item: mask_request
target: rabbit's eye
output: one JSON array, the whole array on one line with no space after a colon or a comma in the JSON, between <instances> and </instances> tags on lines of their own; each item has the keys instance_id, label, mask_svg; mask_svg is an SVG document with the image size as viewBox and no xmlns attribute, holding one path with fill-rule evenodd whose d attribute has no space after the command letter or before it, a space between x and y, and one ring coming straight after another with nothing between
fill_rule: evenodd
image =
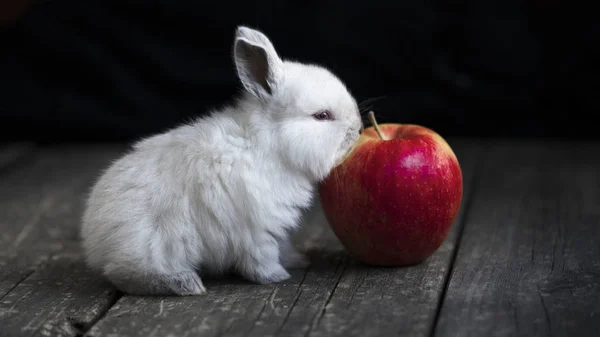
<instances>
[{"instance_id":1,"label":"rabbit's eye","mask_svg":"<svg viewBox=\"0 0 600 337\"><path fill-rule=\"evenodd\" d=\"M322 111L320 111L312 115L316 120L332 120L333 118L333 117L330 111L324 110Z\"/></svg>"}]
</instances>

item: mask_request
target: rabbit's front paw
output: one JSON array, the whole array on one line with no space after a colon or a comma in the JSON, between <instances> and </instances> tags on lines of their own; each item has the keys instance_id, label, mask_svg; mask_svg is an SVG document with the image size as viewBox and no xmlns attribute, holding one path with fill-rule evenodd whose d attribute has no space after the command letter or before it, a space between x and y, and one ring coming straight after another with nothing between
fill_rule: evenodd
<instances>
[{"instance_id":1,"label":"rabbit's front paw","mask_svg":"<svg viewBox=\"0 0 600 337\"><path fill-rule=\"evenodd\" d=\"M290 278L290 274L278 263L273 263L268 265L264 265L248 266L241 272L242 276L251 281L258 284L267 284L280 282Z\"/></svg>"}]
</instances>

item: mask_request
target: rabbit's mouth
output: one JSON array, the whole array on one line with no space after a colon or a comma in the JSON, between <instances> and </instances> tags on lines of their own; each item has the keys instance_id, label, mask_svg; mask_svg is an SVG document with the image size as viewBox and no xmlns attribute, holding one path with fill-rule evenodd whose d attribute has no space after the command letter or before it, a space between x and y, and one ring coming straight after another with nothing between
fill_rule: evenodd
<instances>
[{"instance_id":1,"label":"rabbit's mouth","mask_svg":"<svg viewBox=\"0 0 600 337\"><path fill-rule=\"evenodd\" d=\"M334 166L335 167L339 165L349 158L356 147L358 143L356 140L350 140L351 144L346 151L336 162Z\"/></svg>"}]
</instances>

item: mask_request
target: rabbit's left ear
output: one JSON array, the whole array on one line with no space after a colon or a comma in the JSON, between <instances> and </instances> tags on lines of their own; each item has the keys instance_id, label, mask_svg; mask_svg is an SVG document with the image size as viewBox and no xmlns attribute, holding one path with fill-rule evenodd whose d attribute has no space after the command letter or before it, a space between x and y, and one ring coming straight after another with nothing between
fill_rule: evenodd
<instances>
[{"instance_id":1,"label":"rabbit's left ear","mask_svg":"<svg viewBox=\"0 0 600 337\"><path fill-rule=\"evenodd\" d=\"M238 76L245 89L259 99L265 101L269 99L277 86L282 73L282 62L269 39L262 33L258 31L244 26L239 26L236 31L233 53Z\"/></svg>"}]
</instances>

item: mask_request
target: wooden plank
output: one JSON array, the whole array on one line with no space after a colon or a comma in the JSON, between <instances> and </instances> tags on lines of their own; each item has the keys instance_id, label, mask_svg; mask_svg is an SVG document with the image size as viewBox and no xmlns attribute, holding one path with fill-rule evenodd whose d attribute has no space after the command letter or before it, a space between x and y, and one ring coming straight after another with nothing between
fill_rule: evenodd
<instances>
[{"instance_id":1,"label":"wooden plank","mask_svg":"<svg viewBox=\"0 0 600 337\"><path fill-rule=\"evenodd\" d=\"M600 184L600 143L562 143L546 141L534 143L510 142L496 144L485 151L488 155L482 173L482 178L470 208L455 265L435 332L437 337L452 336L597 336L600 329Z\"/></svg>"},{"instance_id":2,"label":"wooden plank","mask_svg":"<svg viewBox=\"0 0 600 337\"><path fill-rule=\"evenodd\" d=\"M39 149L32 160L18 170L11 170L0 178L0 328L0 336L28 336L35 335L74 336L93 322L104 307L113 301L114 289L98 277L91 277L83 265L79 251L78 229L83 205L91 184L110 161L123 151L123 147L70 146Z\"/></svg>"},{"instance_id":3,"label":"wooden plank","mask_svg":"<svg viewBox=\"0 0 600 337\"><path fill-rule=\"evenodd\" d=\"M76 247L71 247L64 252L51 255L45 263L25 278L10 292L0 300L0 336L78 336L96 321L120 296L111 285L87 270L81 260L81 256Z\"/></svg>"},{"instance_id":4,"label":"wooden plank","mask_svg":"<svg viewBox=\"0 0 600 337\"><path fill-rule=\"evenodd\" d=\"M448 271L461 221L461 214L445 243L429 260L418 266L407 268L377 268L360 265L348 257L339 242L325 223L322 213L316 209L307 216L306 226L299 232L297 244L310 253L312 264L308 269L292 271L292 279L276 285L255 285L239 280L205 281L209 293L198 297L122 297L94 327L88 332L87 336L233 336L356 336L377 335L384 332L388 335L427 336L430 332ZM456 141L452 143L462 164L465 177L465 206L467 201L478 150L476 144Z\"/></svg>"}]
</instances>

